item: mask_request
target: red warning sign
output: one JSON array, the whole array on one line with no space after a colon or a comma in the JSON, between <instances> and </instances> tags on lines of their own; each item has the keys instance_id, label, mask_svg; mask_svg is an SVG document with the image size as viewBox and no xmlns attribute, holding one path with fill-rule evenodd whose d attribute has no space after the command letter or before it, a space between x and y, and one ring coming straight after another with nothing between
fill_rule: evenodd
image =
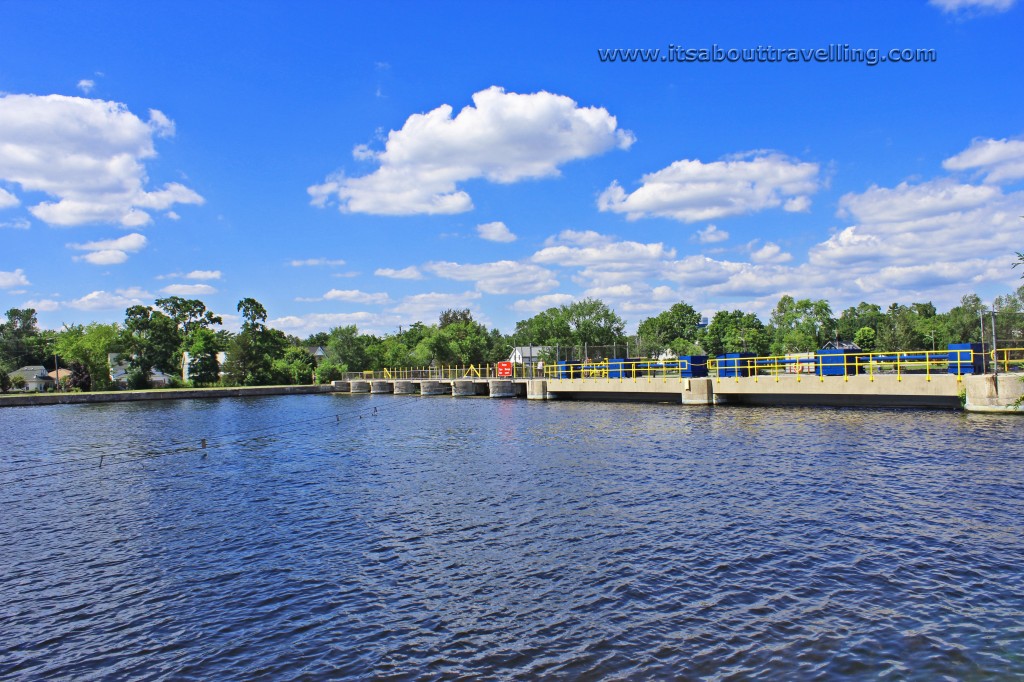
<instances>
[{"instance_id":1,"label":"red warning sign","mask_svg":"<svg viewBox=\"0 0 1024 682\"><path fill-rule=\"evenodd\" d=\"M513 377L513 363L509 361L505 361L496 363L496 375L499 377Z\"/></svg>"}]
</instances>

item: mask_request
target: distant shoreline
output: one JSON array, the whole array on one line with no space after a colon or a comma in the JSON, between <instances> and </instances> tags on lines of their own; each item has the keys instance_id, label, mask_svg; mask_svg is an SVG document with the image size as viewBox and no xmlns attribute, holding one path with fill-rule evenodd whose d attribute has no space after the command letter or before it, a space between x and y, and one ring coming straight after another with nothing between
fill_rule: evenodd
<instances>
[{"instance_id":1,"label":"distant shoreline","mask_svg":"<svg viewBox=\"0 0 1024 682\"><path fill-rule=\"evenodd\" d=\"M332 385L297 385L215 388L128 390L102 392L6 394L0 396L0 407L38 406L64 404L81 404L162 400L199 399L279 395L295 395L329 393L337 392Z\"/></svg>"}]
</instances>

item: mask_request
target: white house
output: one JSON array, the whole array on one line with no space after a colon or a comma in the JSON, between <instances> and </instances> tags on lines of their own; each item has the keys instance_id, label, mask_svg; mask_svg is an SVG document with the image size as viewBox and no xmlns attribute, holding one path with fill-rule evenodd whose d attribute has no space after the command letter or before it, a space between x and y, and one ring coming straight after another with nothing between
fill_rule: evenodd
<instances>
[{"instance_id":1,"label":"white house","mask_svg":"<svg viewBox=\"0 0 1024 682\"><path fill-rule=\"evenodd\" d=\"M26 366L7 374L12 380L20 376L25 382L25 390L30 391L41 391L51 389L55 386L54 378L50 376L46 369L41 365L35 366Z\"/></svg>"},{"instance_id":2,"label":"white house","mask_svg":"<svg viewBox=\"0 0 1024 682\"><path fill-rule=\"evenodd\" d=\"M190 377L190 371L189 367L191 358L189 352L184 352L182 359L182 368L181 375L183 381L189 381ZM216 353L216 358L219 370L219 376L224 376L223 368L227 360L227 353L223 351Z\"/></svg>"},{"instance_id":3,"label":"white house","mask_svg":"<svg viewBox=\"0 0 1024 682\"><path fill-rule=\"evenodd\" d=\"M128 363L122 360L121 354L115 353L108 353L108 364L110 368L110 377L112 382L120 388L127 388L128 384L128 376L130 369ZM152 369L148 377L148 382L151 387L157 388L169 386L173 377L157 369Z\"/></svg>"}]
</instances>

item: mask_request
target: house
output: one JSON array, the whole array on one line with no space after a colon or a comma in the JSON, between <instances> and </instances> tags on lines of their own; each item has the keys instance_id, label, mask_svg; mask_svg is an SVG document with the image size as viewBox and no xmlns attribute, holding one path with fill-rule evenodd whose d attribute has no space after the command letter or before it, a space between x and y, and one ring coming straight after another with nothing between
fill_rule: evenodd
<instances>
[{"instance_id":1,"label":"house","mask_svg":"<svg viewBox=\"0 0 1024 682\"><path fill-rule=\"evenodd\" d=\"M305 348L312 357L315 365L319 365L327 356L325 349L321 346L310 346Z\"/></svg>"},{"instance_id":2,"label":"house","mask_svg":"<svg viewBox=\"0 0 1024 682\"><path fill-rule=\"evenodd\" d=\"M26 366L12 372L8 373L9 379L15 380L17 376L25 381L25 391L38 391L51 390L55 385L55 381L41 364L35 366Z\"/></svg>"},{"instance_id":3,"label":"house","mask_svg":"<svg viewBox=\"0 0 1024 682\"><path fill-rule=\"evenodd\" d=\"M549 356L553 354L553 348L548 346L534 346L518 346L513 348L507 361L522 365L532 366L542 361L542 356Z\"/></svg>"},{"instance_id":4,"label":"house","mask_svg":"<svg viewBox=\"0 0 1024 682\"><path fill-rule=\"evenodd\" d=\"M122 361L121 354L115 353L108 353L108 364L110 368L110 377L112 382L119 388L123 389L128 387L128 375L131 370L127 362ZM173 380L171 376L155 368L150 371L148 378L148 382L151 387L158 388L169 386Z\"/></svg>"},{"instance_id":5,"label":"house","mask_svg":"<svg viewBox=\"0 0 1024 682\"><path fill-rule=\"evenodd\" d=\"M68 369L60 368L50 372L48 374L57 384L66 384L71 379L73 372Z\"/></svg>"}]
</instances>

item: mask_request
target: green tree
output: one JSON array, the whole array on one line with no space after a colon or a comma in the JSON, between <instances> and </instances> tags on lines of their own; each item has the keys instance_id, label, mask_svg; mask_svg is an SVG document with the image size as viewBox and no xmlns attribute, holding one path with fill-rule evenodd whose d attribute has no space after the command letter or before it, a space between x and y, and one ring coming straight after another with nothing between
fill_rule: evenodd
<instances>
[{"instance_id":1,"label":"green tree","mask_svg":"<svg viewBox=\"0 0 1024 682\"><path fill-rule=\"evenodd\" d=\"M726 353L743 352L751 352L760 356L767 355L770 347L771 341L768 331L756 315L738 310L720 311L715 314L705 331L703 338L703 344L709 355L720 356Z\"/></svg>"},{"instance_id":2,"label":"green tree","mask_svg":"<svg viewBox=\"0 0 1024 682\"><path fill-rule=\"evenodd\" d=\"M691 354L696 347L700 331L701 316L693 307L684 302L678 302L667 310L654 317L647 318L638 325L637 336L640 341L640 351L642 355L653 357L658 355L667 349L691 351L682 354Z\"/></svg>"},{"instance_id":3,"label":"green tree","mask_svg":"<svg viewBox=\"0 0 1024 682\"><path fill-rule=\"evenodd\" d=\"M853 340L856 333L861 329L867 327L877 332L879 324L885 316L879 305L862 302L855 307L849 307L842 312L836 322L836 331L840 340L845 341Z\"/></svg>"},{"instance_id":4,"label":"green tree","mask_svg":"<svg viewBox=\"0 0 1024 682\"><path fill-rule=\"evenodd\" d=\"M314 360L305 347L292 345L285 348L282 356L273 359L271 365L272 382L276 384L293 385L305 385L313 383L314 373Z\"/></svg>"},{"instance_id":5,"label":"green tree","mask_svg":"<svg viewBox=\"0 0 1024 682\"><path fill-rule=\"evenodd\" d=\"M878 349L887 352L915 350L922 350L925 346L924 336L921 332L919 322L920 316L914 307L893 303L887 310L878 330Z\"/></svg>"},{"instance_id":6,"label":"green tree","mask_svg":"<svg viewBox=\"0 0 1024 682\"><path fill-rule=\"evenodd\" d=\"M962 297L959 305L954 307L943 316L943 321L949 343L972 343L981 341L980 316L984 310L984 306L979 296L975 294L970 294Z\"/></svg>"},{"instance_id":7,"label":"green tree","mask_svg":"<svg viewBox=\"0 0 1024 682\"><path fill-rule=\"evenodd\" d=\"M145 377L155 368L169 374L180 374L180 351L182 340L177 324L172 318L160 311L148 306L136 305L126 310L121 344L129 366Z\"/></svg>"},{"instance_id":8,"label":"green tree","mask_svg":"<svg viewBox=\"0 0 1024 682\"><path fill-rule=\"evenodd\" d=\"M251 298L245 298L238 302L237 310L242 314L243 322L240 332L232 338L228 351L228 359L225 365L225 372L231 382L242 385L267 385L274 381L273 366L274 360L282 357L289 341L283 332L266 327L267 312L263 305Z\"/></svg>"},{"instance_id":9,"label":"green tree","mask_svg":"<svg viewBox=\"0 0 1024 682\"><path fill-rule=\"evenodd\" d=\"M792 296L784 295L780 299L772 313L770 323L770 329L772 337L770 352L775 355L813 351L822 348L824 344L833 339L836 329L836 321L833 319L831 309L827 301L806 299L795 300Z\"/></svg>"},{"instance_id":10,"label":"green tree","mask_svg":"<svg viewBox=\"0 0 1024 682\"><path fill-rule=\"evenodd\" d=\"M328 360L333 364L346 367L348 371L362 371L366 369L370 369L366 350L367 342L366 337L360 335L355 324L331 329L329 333L329 339L324 345Z\"/></svg>"},{"instance_id":11,"label":"green tree","mask_svg":"<svg viewBox=\"0 0 1024 682\"><path fill-rule=\"evenodd\" d=\"M190 332L186 350L189 355L189 363L188 372L190 380L195 384L213 384L218 382L220 378L220 367L217 355L226 348L219 336L213 331L207 328L200 328Z\"/></svg>"},{"instance_id":12,"label":"green tree","mask_svg":"<svg viewBox=\"0 0 1024 682\"><path fill-rule=\"evenodd\" d=\"M122 345L122 330L118 324L91 323L87 325L69 325L57 336L56 350L60 357L70 364L72 371L72 379L71 386L86 390L108 390L111 386L108 356L112 353L121 353L125 350Z\"/></svg>"},{"instance_id":13,"label":"green tree","mask_svg":"<svg viewBox=\"0 0 1024 682\"><path fill-rule=\"evenodd\" d=\"M28 365L43 364L47 357L46 342L39 329L35 308L12 308L6 311L6 320L0 324L0 368L5 368L9 371Z\"/></svg>"},{"instance_id":14,"label":"green tree","mask_svg":"<svg viewBox=\"0 0 1024 682\"><path fill-rule=\"evenodd\" d=\"M853 343L863 350L870 352L875 350L876 344L876 331L871 327L863 327L855 333L853 339Z\"/></svg>"}]
</instances>

